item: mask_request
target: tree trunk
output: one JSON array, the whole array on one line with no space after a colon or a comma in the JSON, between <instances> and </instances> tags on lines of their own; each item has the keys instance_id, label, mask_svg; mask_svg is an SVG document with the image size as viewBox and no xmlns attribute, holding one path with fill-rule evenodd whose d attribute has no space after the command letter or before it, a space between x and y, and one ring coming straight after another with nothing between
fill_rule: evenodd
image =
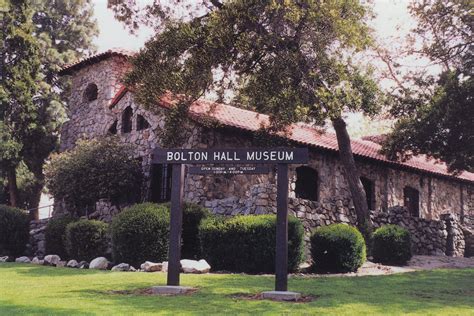
<instances>
[{"instance_id":1,"label":"tree trunk","mask_svg":"<svg viewBox=\"0 0 474 316\"><path fill-rule=\"evenodd\" d=\"M7 171L8 187L10 204L13 208L18 206L18 191L16 177L16 172L15 167L9 167Z\"/></svg>"},{"instance_id":2,"label":"tree trunk","mask_svg":"<svg viewBox=\"0 0 474 316\"><path fill-rule=\"evenodd\" d=\"M331 120L336 133L338 143L340 159L344 169L346 179L348 183L352 198L357 218L357 226L366 239L366 242L369 246L372 230L372 224L370 220L370 216L365 192L362 184L360 180L360 175L356 167L352 151L350 138L346 128L346 123L341 117Z\"/></svg>"},{"instance_id":3,"label":"tree trunk","mask_svg":"<svg viewBox=\"0 0 474 316\"><path fill-rule=\"evenodd\" d=\"M29 168L33 174L36 180L36 183L32 191L31 196L27 197L28 201L28 205L30 209L30 218L33 220L39 220L39 209L38 209L41 197L42 190L44 185L44 176L42 168L42 165L36 166L28 165Z\"/></svg>"}]
</instances>

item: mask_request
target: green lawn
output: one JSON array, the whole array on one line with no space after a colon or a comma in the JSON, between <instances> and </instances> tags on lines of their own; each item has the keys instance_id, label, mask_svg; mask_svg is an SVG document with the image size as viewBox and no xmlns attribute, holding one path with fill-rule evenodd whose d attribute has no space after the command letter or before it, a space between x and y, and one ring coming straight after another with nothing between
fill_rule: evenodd
<instances>
[{"instance_id":1,"label":"green lawn","mask_svg":"<svg viewBox=\"0 0 474 316\"><path fill-rule=\"evenodd\" d=\"M275 280L270 276L223 275L182 275L182 284L196 287L200 290L192 295L168 297L115 294L109 292L113 290L130 290L165 284L166 273L133 273L98 271L48 267L22 264L2 263L0 267L0 315L31 314L46 315L59 314L70 315L74 314L89 315L101 314L114 315L169 314L285 314L352 315L404 315L408 314L425 315L474 315L474 269L452 270L442 270L385 276L353 277L349 278L333 277L312 278L292 277L289 283L290 290L317 296L316 300L309 303L290 303L261 300L251 300L234 298L236 294L247 293L256 293L272 289Z\"/></svg>"}]
</instances>

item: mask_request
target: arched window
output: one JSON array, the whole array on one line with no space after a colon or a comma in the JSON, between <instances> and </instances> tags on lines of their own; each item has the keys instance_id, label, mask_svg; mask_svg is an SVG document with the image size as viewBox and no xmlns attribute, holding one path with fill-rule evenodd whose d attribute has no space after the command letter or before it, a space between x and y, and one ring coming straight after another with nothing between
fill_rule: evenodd
<instances>
[{"instance_id":1,"label":"arched window","mask_svg":"<svg viewBox=\"0 0 474 316\"><path fill-rule=\"evenodd\" d=\"M133 112L131 107L129 106L123 111L122 116L122 133L130 133L132 130L132 120Z\"/></svg>"},{"instance_id":2,"label":"arched window","mask_svg":"<svg viewBox=\"0 0 474 316\"><path fill-rule=\"evenodd\" d=\"M94 83L89 83L84 91L83 96L83 100L86 102L90 102L96 100L98 96L98 88L96 84Z\"/></svg>"},{"instance_id":3,"label":"arched window","mask_svg":"<svg viewBox=\"0 0 474 316\"><path fill-rule=\"evenodd\" d=\"M375 182L365 177L361 177L360 179L364 188L366 195L367 204L370 210L374 210L375 208Z\"/></svg>"},{"instance_id":4,"label":"arched window","mask_svg":"<svg viewBox=\"0 0 474 316\"><path fill-rule=\"evenodd\" d=\"M117 120L115 120L110 127L108 131L108 133L113 135L117 134L117 122L118 124Z\"/></svg>"},{"instance_id":5,"label":"arched window","mask_svg":"<svg viewBox=\"0 0 474 316\"><path fill-rule=\"evenodd\" d=\"M318 201L319 195L319 188L318 173L315 169L304 166L296 168L296 174L295 193L296 197L309 200Z\"/></svg>"},{"instance_id":6,"label":"arched window","mask_svg":"<svg viewBox=\"0 0 474 316\"><path fill-rule=\"evenodd\" d=\"M150 126L147 120L141 115L137 115L137 131L138 131L146 129Z\"/></svg>"},{"instance_id":7,"label":"arched window","mask_svg":"<svg viewBox=\"0 0 474 316\"><path fill-rule=\"evenodd\" d=\"M404 189L404 205L408 210L410 215L414 217L420 217L419 208L419 192L417 189L407 186Z\"/></svg>"}]
</instances>

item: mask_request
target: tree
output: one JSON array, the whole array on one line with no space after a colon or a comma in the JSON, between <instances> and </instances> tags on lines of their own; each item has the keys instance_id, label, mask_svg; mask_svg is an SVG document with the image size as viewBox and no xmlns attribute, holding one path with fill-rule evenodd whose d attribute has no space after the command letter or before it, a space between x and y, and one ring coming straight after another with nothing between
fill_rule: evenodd
<instances>
[{"instance_id":1,"label":"tree","mask_svg":"<svg viewBox=\"0 0 474 316\"><path fill-rule=\"evenodd\" d=\"M394 96L395 104L390 112L399 119L384 146L384 151L392 158L406 159L412 155L421 153L445 161L450 171L474 170L474 128L472 123L474 119L473 96L473 49L472 30L474 26L471 2L462 0L454 1L435 0L430 2L422 1L413 1L410 6L411 13L419 23L413 30L407 51L411 54L418 54L441 68L441 75L426 74L426 68L423 72L407 74L402 80L395 78L399 85ZM410 82L410 87L401 82Z\"/></svg>"},{"instance_id":2,"label":"tree","mask_svg":"<svg viewBox=\"0 0 474 316\"><path fill-rule=\"evenodd\" d=\"M29 137L36 127L36 112L34 100L40 89L39 83L40 71L39 46L33 35L32 12L26 1L16 1L7 4L6 10L0 12L2 33L1 38L1 65L0 74L1 78L0 97L0 135L2 139L0 146L0 165L8 180L9 201L12 206L18 206L18 193L16 179L16 168L22 159L21 154L23 147L24 140Z\"/></svg>"},{"instance_id":3,"label":"tree","mask_svg":"<svg viewBox=\"0 0 474 316\"><path fill-rule=\"evenodd\" d=\"M16 138L17 144L17 165L21 161L22 171L9 171L10 202L26 208L34 208L38 206L41 193L44 183L43 166L46 159L56 146L60 128L66 117L63 94L68 88L68 81L64 78L59 78L55 75L63 65L78 59L94 49L92 39L97 33L96 21L92 17L92 6L90 0L76 0L72 1L58 1L50 2L42 1L24 2L24 6L28 11L26 22L29 23L28 35L33 39L37 47L36 58L39 58L40 66L37 72L35 96L32 100L33 104L28 133L24 133L21 138ZM15 188L16 178L20 175L26 175L28 179L32 179L29 183L27 195L18 194ZM28 86L29 83L19 78L14 79ZM35 211L32 217L37 217L37 211ZM18 201L18 196L25 198ZM12 21L3 21L7 24ZM17 197L12 200L13 195Z\"/></svg>"},{"instance_id":4,"label":"tree","mask_svg":"<svg viewBox=\"0 0 474 316\"><path fill-rule=\"evenodd\" d=\"M160 33L149 41L133 61L134 68L126 77L125 83L135 89L137 100L152 109L160 97L168 91L181 96L180 101L168 114L165 128L175 134L190 104L195 100L214 89L223 98L230 87L238 104L270 115L271 125L266 128L269 133L283 131L291 122L303 121L320 126L329 119L336 131L341 161L344 167L358 219L358 226L367 238L371 230L368 209L364 192L352 154L351 145L343 117L344 111L360 111L373 115L377 110L378 91L368 69L364 69L351 60L351 56L366 49L371 43L369 28L365 22L370 14L369 8L354 1L254 1L202 1L199 11L191 12L179 7L179 0L173 9L157 2L149 8L148 15L157 16L162 23L157 29ZM136 9L127 5L128 1L109 1L121 19L133 20ZM173 13L185 11L177 20ZM173 145L171 136L165 138L169 145Z\"/></svg>"},{"instance_id":5,"label":"tree","mask_svg":"<svg viewBox=\"0 0 474 316\"><path fill-rule=\"evenodd\" d=\"M86 212L94 209L95 203L101 199L109 199L115 206L123 202L136 201L140 194L140 189L142 181L142 172L141 165L133 156L133 147L120 143L116 138L104 138L100 139L79 142L74 149L58 154L53 155L50 162L45 169L47 186L55 198L65 201L68 212L79 216L86 215Z\"/></svg>"}]
</instances>

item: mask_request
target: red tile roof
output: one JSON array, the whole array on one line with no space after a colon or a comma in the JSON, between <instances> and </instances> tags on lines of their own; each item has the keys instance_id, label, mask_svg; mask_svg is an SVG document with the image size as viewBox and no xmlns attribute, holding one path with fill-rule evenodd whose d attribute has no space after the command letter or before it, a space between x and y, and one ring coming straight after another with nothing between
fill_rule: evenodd
<instances>
[{"instance_id":1,"label":"red tile roof","mask_svg":"<svg viewBox=\"0 0 474 316\"><path fill-rule=\"evenodd\" d=\"M252 111L232 106L203 100L199 100L192 104L189 111L189 115L198 122L204 117L213 119L223 125L249 131L256 131L263 126L268 126L269 122L269 116ZM357 139L352 139L351 142L353 154L357 157L366 158L388 164L394 167L404 168L458 180L474 183L474 173L467 172L463 172L457 175L453 175L448 172L446 164L442 162L438 162L423 155L415 156L406 161L393 161L386 158L383 154L379 153L382 145L369 141ZM324 132L306 124L301 123L297 123L290 126L284 136L293 141L300 144L336 152L338 151L338 145L335 133ZM173 98L169 95L163 97L159 105L165 108L169 108L173 103ZM112 108L127 92L126 88L121 88L112 101L110 105Z\"/></svg>"},{"instance_id":2,"label":"red tile roof","mask_svg":"<svg viewBox=\"0 0 474 316\"><path fill-rule=\"evenodd\" d=\"M60 75L68 75L75 71L79 70L86 65L89 65L100 61L114 56L118 56L126 58L131 57L135 54L135 52L119 48L115 48L87 57L73 63L67 65L62 68L58 73Z\"/></svg>"}]
</instances>

